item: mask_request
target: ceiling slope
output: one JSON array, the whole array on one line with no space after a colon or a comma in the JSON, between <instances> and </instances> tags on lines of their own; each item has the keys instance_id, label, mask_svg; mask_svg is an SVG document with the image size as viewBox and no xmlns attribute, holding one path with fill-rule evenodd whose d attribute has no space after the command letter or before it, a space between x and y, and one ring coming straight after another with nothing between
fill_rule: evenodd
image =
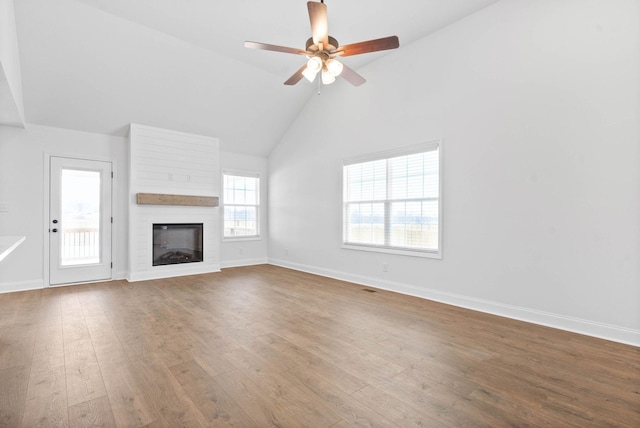
<instances>
[{"instance_id":1,"label":"ceiling slope","mask_svg":"<svg viewBox=\"0 0 640 428\"><path fill-rule=\"evenodd\" d=\"M303 106L315 92L315 85L307 83L285 88L283 81L301 65L299 56L249 50L242 47L245 39L296 47L303 46L310 33L305 0L280 0L276 2L191 0L187 2L175 0L58 0L22 0L14 2L21 61L26 122L99 133L123 135L131 122L221 138L223 150L265 156L270 152ZM401 47L490 4L496 0L407 0L389 1L371 0L366 2L327 1L331 34L344 44L396 34L400 37ZM387 51L345 59L345 63L355 70L386 56ZM339 85L336 90L359 90Z\"/></svg>"}]
</instances>

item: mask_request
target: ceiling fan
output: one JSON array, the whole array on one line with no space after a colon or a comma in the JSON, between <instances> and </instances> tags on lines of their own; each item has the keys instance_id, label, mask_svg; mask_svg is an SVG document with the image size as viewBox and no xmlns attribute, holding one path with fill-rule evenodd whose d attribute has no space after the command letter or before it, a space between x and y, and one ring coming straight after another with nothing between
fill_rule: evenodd
<instances>
[{"instance_id":1,"label":"ceiling fan","mask_svg":"<svg viewBox=\"0 0 640 428\"><path fill-rule=\"evenodd\" d=\"M354 86L359 86L366 82L364 78L352 69L340 62L336 58L398 48L399 40L397 36L392 36L340 46L337 40L328 34L327 8L323 0L319 3L311 1L307 2L308 11L310 20L312 37L307 40L304 50L293 48L250 41L246 41L244 45L248 48L273 51L307 56L309 61L284 82L285 85L295 85L305 76L311 83L320 72L322 83L326 85L334 82L336 77L340 75Z\"/></svg>"}]
</instances>

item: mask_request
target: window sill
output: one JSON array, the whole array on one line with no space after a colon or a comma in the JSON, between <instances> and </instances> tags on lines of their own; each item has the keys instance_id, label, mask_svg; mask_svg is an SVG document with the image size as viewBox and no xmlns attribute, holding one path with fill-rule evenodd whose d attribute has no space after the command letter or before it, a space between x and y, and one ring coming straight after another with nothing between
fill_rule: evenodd
<instances>
[{"instance_id":1,"label":"window sill","mask_svg":"<svg viewBox=\"0 0 640 428\"><path fill-rule=\"evenodd\" d=\"M416 251L400 249L381 247L370 246L362 245L346 244L342 244L342 249L361 251L375 252L393 254L400 255L423 258L442 259L442 255L441 251Z\"/></svg>"},{"instance_id":2,"label":"window sill","mask_svg":"<svg viewBox=\"0 0 640 428\"><path fill-rule=\"evenodd\" d=\"M249 236L245 237L239 236L237 237L224 237L222 238L222 242L230 242L249 241L258 241L262 240L262 236Z\"/></svg>"}]
</instances>

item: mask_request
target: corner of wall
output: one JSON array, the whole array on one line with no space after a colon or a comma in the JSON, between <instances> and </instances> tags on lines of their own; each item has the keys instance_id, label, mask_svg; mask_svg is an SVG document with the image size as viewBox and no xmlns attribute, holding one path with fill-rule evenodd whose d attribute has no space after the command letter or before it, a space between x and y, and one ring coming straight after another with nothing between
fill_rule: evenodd
<instances>
[{"instance_id":1,"label":"corner of wall","mask_svg":"<svg viewBox=\"0 0 640 428\"><path fill-rule=\"evenodd\" d=\"M13 0L0 0L0 125L10 126L24 128L25 124L23 98L20 62L15 19L15 13Z\"/></svg>"}]
</instances>

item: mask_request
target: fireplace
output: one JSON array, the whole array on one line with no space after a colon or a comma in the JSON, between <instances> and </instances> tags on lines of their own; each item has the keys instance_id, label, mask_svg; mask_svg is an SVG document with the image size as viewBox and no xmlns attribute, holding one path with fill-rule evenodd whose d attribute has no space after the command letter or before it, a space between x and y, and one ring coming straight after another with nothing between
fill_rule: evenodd
<instances>
[{"instance_id":1,"label":"fireplace","mask_svg":"<svg viewBox=\"0 0 640 428\"><path fill-rule=\"evenodd\" d=\"M203 223L153 223L153 266L167 265L184 263L203 262Z\"/></svg>"}]
</instances>

